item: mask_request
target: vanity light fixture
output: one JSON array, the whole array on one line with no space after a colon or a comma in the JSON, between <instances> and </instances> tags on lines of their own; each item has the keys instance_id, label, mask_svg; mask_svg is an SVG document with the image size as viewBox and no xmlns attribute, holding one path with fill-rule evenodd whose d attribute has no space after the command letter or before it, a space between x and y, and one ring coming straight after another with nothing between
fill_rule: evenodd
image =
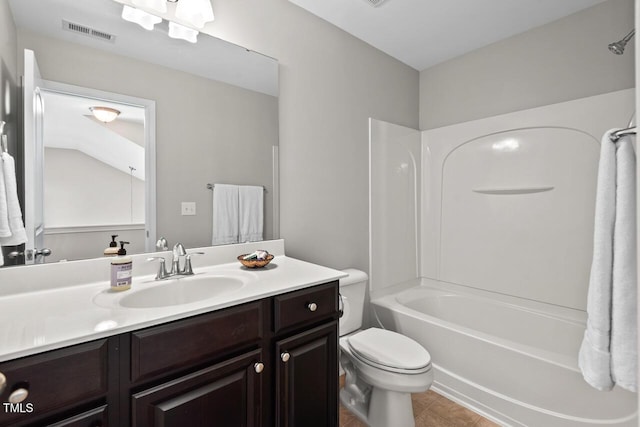
<instances>
[{"instance_id":1,"label":"vanity light fixture","mask_svg":"<svg viewBox=\"0 0 640 427\"><path fill-rule=\"evenodd\" d=\"M121 112L118 110L113 108L100 106L97 106L89 108L93 115L96 119L105 123L111 122L119 116Z\"/></svg>"},{"instance_id":2,"label":"vanity light fixture","mask_svg":"<svg viewBox=\"0 0 640 427\"><path fill-rule=\"evenodd\" d=\"M124 4L122 14L122 18L127 21L135 23L139 25L145 29L150 31L154 29L155 24L162 22L162 18L156 16L148 13L140 9L134 8Z\"/></svg>"},{"instance_id":3,"label":"vanity light fixture","mask_svg":"<svg viewBox=\"0 0 640 427\"><path fill-rule=\"evenodd\" d=\"M190 26L188 26L169 21L169 37L176 39L182 39L196 44L199 31L190 27L203 28L206 23L214 20L214 16L211 4L211 0L131 0L134 5L162 13L167 13L166 2L176 3L175 12L176 18ZM162 18L149 13L141 9L123 4L122 18L130 22L136 23L144 28L148 30L153 30L155 24L162 22Z\"/></svg>"},{"instance_id":4,"label":"vanity light fixture","mask_svg":"<svg viewBox=\"0 0 640 427\"><path fill-rule=\"evenodd\" d=\"M179 0L177 3L175 13L176 17L181 20L192 25L197 28L203 28L206 23L214 20L214 16L210 0Z\"/></svg>"},{"instance_id":5,"label":"vanity light fixture","mask_svg":"<svg viewBox=\"0 0 640 427\"><path fill-rule=\"evenodd\" d=\"M163 13L167 13L167 6L165 0L132 0L132 3L136 6L142 7L143 8L152 9L158 12Z\"/></svg>"},{"instance_id":6,"label":"vanity light fixture","mask_svg":"<svg viewBox=\"0 0 640 427\"><path fill-rule=\"evenodd\" d=\"M199 33L197 30L178 24L174 22L170 21L168 25L168 36L175 39L182 39L192 43L197 43L197 36Z\"/></svg>"}]
</instances>

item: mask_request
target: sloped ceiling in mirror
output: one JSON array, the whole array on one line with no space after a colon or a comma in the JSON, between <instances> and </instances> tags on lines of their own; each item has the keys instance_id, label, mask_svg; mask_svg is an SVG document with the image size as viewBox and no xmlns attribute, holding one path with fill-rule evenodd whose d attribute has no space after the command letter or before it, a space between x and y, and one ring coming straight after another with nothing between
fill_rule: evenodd
<instances>
[{"instance_id":1,"label":"sloped ceiling in mirror","mask_svg":"<svg viewBox=\"0 0 640 427\"><path fill-rule=\"evenodd\" d=\"M135 24L125 21L121 17L122 5L114 1L94 0L50 0L46 2L39 0L9 0L12 13L17 27L58 39L83 45L142 60L274 96L278 96L278 71L276 61L270 58L206 35L200 35L196 44L168 37L168 24L165 20L152 31L147 31ZM64 21L88 27L113 36L112 41L107 41L103 38L88 36L64 29ZM40 11L36 15L31 12L36 9ZM148 48L155 45L158 49ZM185 50L185 43L190 48Z\"/></svg>"}]
</instances>

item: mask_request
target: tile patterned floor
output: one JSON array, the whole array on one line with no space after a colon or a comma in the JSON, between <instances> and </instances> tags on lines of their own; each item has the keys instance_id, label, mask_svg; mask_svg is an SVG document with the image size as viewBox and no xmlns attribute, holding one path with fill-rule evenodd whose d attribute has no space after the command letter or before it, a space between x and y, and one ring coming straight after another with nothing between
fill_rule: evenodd
<instances>
[{"instance_id":1,"label":"tile patterned floor","mask_svg":"<svg viewBox=\"0 0 640 427\"><path fill-rule=\"evenodd\" d=\"M428 392L412 395L413 410L417 427L498 427L498 425L438 394L432 391L426 391ZM367 427L359 420L340 404L339 423L339 427ZM343 381L341 377L341 386Z\"/></svg>"}]
</instances>

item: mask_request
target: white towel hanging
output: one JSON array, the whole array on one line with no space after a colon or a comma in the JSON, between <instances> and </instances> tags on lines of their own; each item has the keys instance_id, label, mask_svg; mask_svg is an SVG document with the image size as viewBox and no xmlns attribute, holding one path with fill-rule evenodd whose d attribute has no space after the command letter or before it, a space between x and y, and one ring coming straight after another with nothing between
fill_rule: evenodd
<instances>
[{"instance_id":1,"label":"white towel hanging","mask_svg":"<svg viewBox=\"0 0 640 427\"><path fill-rule=\"evenodd\" d=\"M11 236L11 230L9 224L9 218L7 198L4 169L4 160L2 155L0 153L0 238L5 238Z\"/></svg>"},{"instance_id":2,"label":"white towel hanging","mask_svg":"<svg viewBox=\"0 0 640 427\"><path fill-rule=\"evenodd\" d=\"M579 366L587 383L599 390L610 390L615 384L632 391L637 390L637 325L636 286L637 278L635 212L635 155L632 145L631 136L623 136L616 144L609 139L615 130L610 130L602 139L596 198L596 206L594 232L594 251L589 286L587 306L587 326L579 353Z\"/></svg>"},{"instance_id":3,"label":"white towel hanging","mask_svg":"<svg viewBox=\"0 0 640 427\"><path fill-rule=\"evenodd\" d=\"M263 211L264 188L260 186L239 186L239 242L251 242L263 240Z\"/></svg>"},{"instance_id":4,"label":"white towel hanging","mask_svg":"<svg viewBox=\"0 0 640 427\"><path fill-rule=\"evenodd\" d=\"M611 367L612 379L618 386L633 392L637 391L637 277L636 232L636 161L632 143L633 136L626 136L618 140L616 154L617 171L616 178L616 205L615 226L613 240L612 310L611 335Z\"/></svg>"},{"instance_id":5,"label":"white towel hanging","mask_svg":"<svg viewBox=\"0 0 640 427\"><path fill-rule=\"evenodd\" d=\"M10 232L9 236L4 236L0 235L0 246L20 245L27 242L27 237L22 218L22 213L17 194L17 185L15 169L15 162L12 156L8 152L0 153L2 160L2 179L5 191L5 199L6 211ZM1 207L0 209L0 215L4 214ZM1 195L0 197L0 205L2 202Z\"/></svg>"},{"instance_id":6,"label":"white towel hanging","mask_svg":"<svg viewBox=\"0 0 640 427\"><path fill-rule=\"evenodd\" d=\"M213 204L212 245L238 243L239 235L238 209L239 205L238 198L239 197L238 186L234 185L220 184L215 184L215 189L213 193Z\"/></svg>"}]
</instances>

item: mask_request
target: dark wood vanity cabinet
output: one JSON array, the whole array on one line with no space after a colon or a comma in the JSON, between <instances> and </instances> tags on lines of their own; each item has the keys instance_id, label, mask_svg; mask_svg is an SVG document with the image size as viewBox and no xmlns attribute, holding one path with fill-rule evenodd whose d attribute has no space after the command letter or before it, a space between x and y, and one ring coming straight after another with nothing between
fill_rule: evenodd
<instances>
[{"instance_id":1,"label":"dark wood vanity cabinet","mask_svg":"<svg viewBox=\"0 0 640 427\"><path fill-rule=\"evenodd\" d=\"M258 426L262 424L263 378L266 374L263 363L255 361L265 360L261 350L256 350L244 354L132 395L132 426L195 427L206 427L214 425L229 426Z\"/></svg>"},{"instance_id":2,"label":"dark wood vanity cabinet","mask_svg":"<svg viewBox=\"0 0 640 427\"><path fill-rule=\"evenodd\" d=\"M284 427L307 426L335 426L338 418L337 411L338 407L337 344L337 326L335 321L326 325L320 326L276 342L275 351L279 359L276 365L276 395L278 399L276 406L275 425Z\"/></svg>"},{"instance_id":3,"label":"dark wood vanity cabinet","mask_svg":"<svg viewBox=\"0 0 640 427\"><path fill-rule=\"evenodd\" d=\"M275 378L274 392L277 399L275 406L275 427L294 427L298 426L315 427L336 426L338 418L338 359L338 323L337 319L338 291L337 282L327 284L274 297L274 328L277 332L274 342Z\"/></svg>"},{"instance_id":4,"label":"dark wood vanity cabinet","mask_svg":"<svg viewBox=\"0 0 640 427\"><path fill-rule=\"evenodd\" d=\"M118 361L117 353L118 337L112 337L57 350L51 351L7 362L0 363L0 372L6 377L6 387L0 395L0 426L48 425L63 426L89 426L94 427L106 425L110 409L107 404L110 393L117 389ZM21 394L23 400L15 403Z\"/></svg>"},{"instance_id":5,"label":"dark wood vanity cabinet","mask_svg":"<svg viewBox=\"0 0 640 427\"><path fill-rule=\"evenodd\" d=\"M263 377L268 376L264 346L268 338L271 315L270 298L130 333L130 338L125 344L131 347L122 354L130 354L130 368L123 370L122 383L127 384L129 401L123 403L121 424L136 427L162 426L167 427L203 427L215 425L228 426L261 426L263 417L263 402L267 384ZM123 416L131 413L130 421Z\"/></svg>"},{"instance_id":6,"label":"dark wood vanity cabinet","mask_svg":"<svg viewBox=\"0 0 640 427\"><path fill-rule=\"evenodd\" d=\"M338 281L324 284L108 338L7 362L0 363L0 370L7 378L7 388L0 396L3 404L18 387L26 387L29 393L19 410L17 405L11 411L0 406L0 426L71 426L75 427L212 426L246 427L273 426L338 426L337 371L337 317Z\"/></svg>"}]
</instances>

